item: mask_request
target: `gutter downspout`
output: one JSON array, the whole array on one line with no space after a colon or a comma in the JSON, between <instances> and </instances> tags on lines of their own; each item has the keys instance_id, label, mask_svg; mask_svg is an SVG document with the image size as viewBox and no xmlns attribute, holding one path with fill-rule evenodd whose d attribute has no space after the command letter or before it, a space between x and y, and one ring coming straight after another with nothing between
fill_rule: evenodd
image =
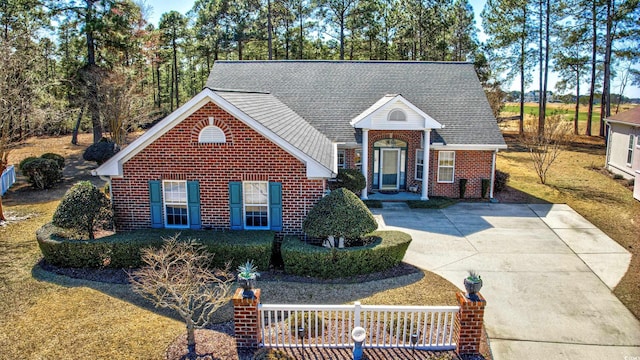
<instances>
[{"instance_id":1,"label":"gutter downspout","mask_svg":"<svg viewBox=\"0 0 640 360\"><path fill-rule=\"evenodd\" d=\"M496 161L497 153L500 149L495 149L492 156L492 166L491 171L490 188L490 192L489 196L490 202L494 203L498 201L494 198L494 187L495 177Z\"/></svg>"}]
</instances>

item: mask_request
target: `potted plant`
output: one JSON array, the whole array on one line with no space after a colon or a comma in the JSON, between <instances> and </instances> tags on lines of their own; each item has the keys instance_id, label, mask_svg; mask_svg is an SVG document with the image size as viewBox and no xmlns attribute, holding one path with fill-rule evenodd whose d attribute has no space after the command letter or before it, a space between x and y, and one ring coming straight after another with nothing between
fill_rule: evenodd
<instances>
[{"instance_id":1,"label":"potted plant","mask_svg":"<svg viewBox=\"0 0 640 360\"><path fill-rule=\"evenodd\" d=\"M468 299L478 299L477 294L482 287L483 283L480 275L474 270L470 270L467 277L464 279L464 283Z\"/></svg>"},{"instance_id":2,"label":"potted plant","mask_svg":"<svg viewBox=\"0 0 640 360\"><path fill-rule=\"evenodd\" d=\"M238 281L239 285L243 288L243 298L253 298L254 294L252 290L255 288L257 277L261 275L257 271L257 267L253 263L253 261L248 261L244 264L240 265L237 269L238 273Z\"/></svg>"}]
</instances>

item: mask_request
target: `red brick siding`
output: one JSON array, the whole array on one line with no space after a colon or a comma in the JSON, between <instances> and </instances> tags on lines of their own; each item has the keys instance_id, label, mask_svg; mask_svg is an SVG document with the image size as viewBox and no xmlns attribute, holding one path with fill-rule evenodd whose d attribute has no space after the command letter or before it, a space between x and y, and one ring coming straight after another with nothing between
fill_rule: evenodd
<instances>
[{"instance_id":1,"label":"red brick siding","mask_svg":"<svg viewBox=\"0 0 640 360\"><path fill-rule=\"evenodd\" d=\"M470 198L481 198L481 178L491 179L492 151L465 151L459 150L455 152L454 183L437 183L438 159L438 150L430 150L429 185L428 196L434 196L459 197L459 179L464 178L468 179L465 197ZM422 180L415 180L415 173L416 149L422 149L422 131L392 131L370 130L369 135L369 162L367 179L369 188L373 185L373 144L377 141L392 137L407 142L408 146L406 156L406 188L400 190L406 190L413 186L422 187ZM347 168L355 168L354 158L356 153L354 149L346 149Z\"/></svg>"},{"instance_id":2,"label":"red brick siding","mask_svg":"<svg viewBox=\"0 0 640 360\"><path fill-rule=\"evenodd\" d=\"M465 195L466 198L481 198L481 178L491 179L492 151L455 151L454 183L437 183L438 161L438 151L432 150L430 160L430 180L429 196L459 197L459 181L462 177L468 179Z\"/></svg>"},{"instance_id":3,"label":"red brick siding","mask_svg":"<svg viewBox=\"0 0 640 360\"><path fill-rule=\"evenodd\" d=\"M303 163L246 125L212 103L208 103L126 162L123 167L123 178L112 178L113 205L116 215L116 222L118 230L129 230L150 227L150 211L148 185L148 180L198 180L200 184L201 202L201 219L203 226L211 226L216 229L228 229L230 225L229 194L228 183L233 181L258 180L282 183L283 219L283 233L301 233L302 222L309 210L322 195L325 187L325 180L310 180L306 178L306 168ZM208 118L212 116L216 119L214 124L223 130L228 141L224 144L198 144L198 131L208 124Z\"/></svg>"}]
</instances>

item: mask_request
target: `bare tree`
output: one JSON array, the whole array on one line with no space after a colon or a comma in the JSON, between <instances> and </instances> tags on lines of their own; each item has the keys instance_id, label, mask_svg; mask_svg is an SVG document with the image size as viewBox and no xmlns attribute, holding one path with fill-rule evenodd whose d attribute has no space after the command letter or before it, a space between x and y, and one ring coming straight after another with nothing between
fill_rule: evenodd
<instances>
[{"instance_id":1,"label":"bare tree","mask_svg":"<svg viewBox=\"0 0 640 360\"><path fill-rule=\"evenodd\" d=\"M555 115L547 117L543 131L540 133L538 127L534 125L526 126L524 133L521 138L521 142L528 149L536 172L542 184L546 184L546 176L549 169L564 149L564 146L571 140L571 123L564 120L562 115Z\"/></svg>"},{"instance_id":2,"label":"bare tree","mask_svg":"<svg viewBox=\"0 0 640 360\"><path fill-rule=\"evenodd\" d=\"M229 272L229 264L223 269L209 269L213 255L207 252L204 246L191 239L178 242L178 234L165 240L163 246L159 249L148 248L142 250L142 259L146 266L132 272L130 276L133 291L148 299L157 307L168 308L176 311L186 324L188 353L189 358L195 358L195 329L203 327L209 323L213 313L228 302L231 296L230 290L235 276Z\"/></svg>"}]
</instances>

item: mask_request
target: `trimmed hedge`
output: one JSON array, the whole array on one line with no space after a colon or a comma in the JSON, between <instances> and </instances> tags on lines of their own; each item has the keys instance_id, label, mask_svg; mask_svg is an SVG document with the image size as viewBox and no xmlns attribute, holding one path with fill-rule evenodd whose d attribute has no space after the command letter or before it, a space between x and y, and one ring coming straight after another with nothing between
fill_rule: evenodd
<instances>
[{"instance_id":1,"label":"trimmed hedge","mask_svg":"<svg viewBox=\"0 0 640 360\"><path fill-rule=\"evenodd\" d=\"M281 249L285 272L289 274L327 279L334 278L348 277L387 270L397 265L401 262L412 239L410 235L399 231L376 231L368 235L376 238L371 245L341 249L333 248L327 248L308 244L293 236L286 236L283 241Z\"/></svg>"},{"instance_id":2,"label":"trimmed hedge","mask_svg":"<svg viewBox=\"0 0 640 360\"><path fill-rule=\"evenodd\" d=\"M214 256L212 263L212 268L222 268L230 260L232 270L248 260L253 260L259 270L268 270L275 235L274 231L233 231L221 232L201 230L149 229L119 233L94 240L71 240L61 237L62 230L49 223L39 229L36 233L38 244L45 260L53 265L62 267L93 268L105 267L116 268L136 268L144 265L141 259L140 250L149 247L160 248L163 243L163 238L168 238L177 232L181 234L179 239L198 239Z\"/></svg>"}]
</instances>

